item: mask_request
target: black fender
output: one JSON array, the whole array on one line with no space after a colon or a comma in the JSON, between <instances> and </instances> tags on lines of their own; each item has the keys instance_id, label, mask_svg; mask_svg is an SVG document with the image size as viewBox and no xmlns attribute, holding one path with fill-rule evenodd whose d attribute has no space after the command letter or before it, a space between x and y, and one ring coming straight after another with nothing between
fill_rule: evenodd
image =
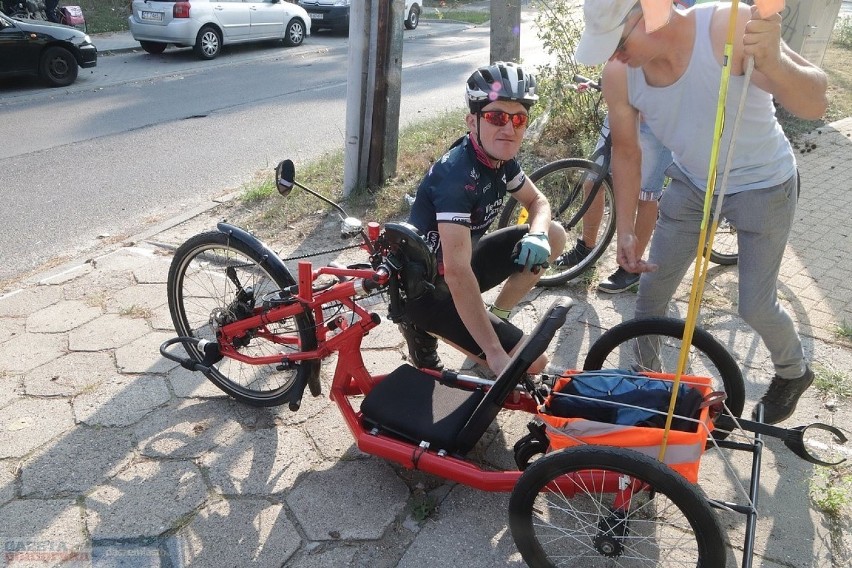
<instances>
[{"instance_id":1,"label":"black fender","mask_svg":"<svg viewBox=\"0 0 852 568\"><path fill-rule=\"evenodd\" d=\"M286 280L288 286L296 286L297 282L278 254L249 232L239 227L221 221L217 226L217 230L240 242L258 254L270 271L280 273ZM312 367L307 379L307 385L311 393L315 397L321 394L320 372L321 368L321 361L306 361L302 364ZM291 410L297 409L300 402L304 384L299 388L294 388L291 400ZM310 322L313 326L313 317Z\"/></svg>"},{"instance_id":2,"label":"black fender","mask_svg":"<svg viewBox=\"0 0 852 568\"><path fill-rule=\"evenodd\" d=\"M288 281L288 285L296 285L297 282L290 271L277 254L264 243L247 231L239 227L223 222L217 223L217 230L242 243L258 254L271 269L284 275Z\"/></svg>"}]
</instances>

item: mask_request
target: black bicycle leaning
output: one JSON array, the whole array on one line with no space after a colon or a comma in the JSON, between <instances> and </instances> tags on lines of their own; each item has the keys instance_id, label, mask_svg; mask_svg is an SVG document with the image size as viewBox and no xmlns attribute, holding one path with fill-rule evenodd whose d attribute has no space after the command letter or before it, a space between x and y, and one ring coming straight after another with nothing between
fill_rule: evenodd
<instances>
[{"instance_id":1,"label":"black bicycle leaning","mask_svg":"<svg viewBox=\"0 0 852 568\"><path fill-rule=\"evenodd\" d=\"M562 285L578 277L597 262L609 245L615 232L615 210L613 185L610 169L612 144L609 129L602 125L601 134L604 143L592 153L589 159L575 158L562 159L546 164L529 175L530 179L547 198L552 208L552 217L561 223L568 237L566 242L569 247L585 234L597 234L590 253L576 264L569 265L556 262L546 270L539 282L540 286L550 287ZM712 262L722 265L736 264L738 259L736 229L726 219L722 219L718 228L710 258ZM527 222L527 212L513 197L509 198L498 221L498 228ZM576 74L573 79L577 84L584 84L598 92L594 107L594 115L601 116L600 106L602 102L600 83ZM589 227L583 217L593 208L599 208L601 222L595 227Z\"/></svg>"}]
</instances>

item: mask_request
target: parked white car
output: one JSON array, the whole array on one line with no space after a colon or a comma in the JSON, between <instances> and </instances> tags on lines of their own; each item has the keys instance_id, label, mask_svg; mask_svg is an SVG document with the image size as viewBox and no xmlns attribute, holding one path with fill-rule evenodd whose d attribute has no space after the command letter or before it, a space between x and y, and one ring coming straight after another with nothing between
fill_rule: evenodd
<instances>
[{"instance_id":1,"label":"parked white car","mask_svg":"<svg viewBox=\"0 0 852 568\"><path fill-rule=\"evenodd\" d=\"M349 16L351 0L298 0L299 5L307 11L312 21L312 30L323 29L330 29L342 32L348 32L349 26ZM416 28L419 22L421 7L417 0L405 0L404 23L406 29L412 30Z\"/></svg>"},{"instance_id":2,"label":"parked white car","mask_svg":"<svg viewBox=\"0 0 852 568\"><path fill-rule=\"evenodd\" d=\"M169 43L179 47L193 47L196 54L203 59L212 59L219 55L222 45L279 39L287 46L298 46L310 34L311 20L306 11L296 4L281 0L199 0L177 1L131 0L131 14L128 19L131 34L146 52L153 54L163 53Z\"/></svg>"}]
</instances>

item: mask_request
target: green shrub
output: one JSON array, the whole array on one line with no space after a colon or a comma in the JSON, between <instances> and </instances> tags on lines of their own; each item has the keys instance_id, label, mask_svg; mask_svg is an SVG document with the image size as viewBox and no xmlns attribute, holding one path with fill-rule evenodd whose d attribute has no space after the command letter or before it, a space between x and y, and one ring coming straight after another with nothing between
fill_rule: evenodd
<instances>
[{"instance_id":1,"label":"green shrub","mask_svg":"<svg viewBox=\"0 0 852 568\"><path fill-rule=\"evenodd\" d=\"M852 16L847 16L843 17L840 17L836 20L832 37L833 42L846 48L852 49Z\"/></svg>"},{"instance_id":2,"label":"green shrub","mask_svg":"<svg viewBox=\"0 0 852 568\"><path fill-rule=\"evenodd\" d=\"M552 158L589 155L598 136L604 108L596 109L599 94L595 91L580 94L574 90L575 83L573 77L577 74L594 79L599 79L601 67L588 67L577 64L573 57L583 28L582 15L575 9L573 0L540 0L537 24L539 28L539 35L545 48L553 57L554 63L540 68L538 72L539 88L542 104L536 106L538 115L545 123L541 128L541 140L558 154ZM544 148L536 148L538 154Z\"/></svg>"}]
</instances>

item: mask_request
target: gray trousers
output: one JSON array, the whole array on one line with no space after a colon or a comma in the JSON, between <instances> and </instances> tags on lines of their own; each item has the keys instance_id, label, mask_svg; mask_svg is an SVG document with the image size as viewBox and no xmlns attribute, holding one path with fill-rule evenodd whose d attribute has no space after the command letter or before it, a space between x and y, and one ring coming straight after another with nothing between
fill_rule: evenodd
<instances>
[{"instance_id":1,"label":"gray trousers","mask_svg":"<svg viewBox=\"0 0 852 568\"><path fill-rule=\"evenodd\" d=\"M738 246L739 294L738 302L739 314L761 337L769 351L777 376L787 379L797 378L805 373L805 365L802 344L791 317L777 300L777 281L781 263L795 213L797 198L797 180L795 175L782 185L727 195L722 203L722 213L737 229ZM640 317L665 315L670 301L696 254L703 209L704 191L693 185L677 167L673 166L666 172L673 177L661 200L659 213L650 248L649 261L660 266L656 272L645 273L641 276L635 315Z\"/></svg>"}]
</instances>

